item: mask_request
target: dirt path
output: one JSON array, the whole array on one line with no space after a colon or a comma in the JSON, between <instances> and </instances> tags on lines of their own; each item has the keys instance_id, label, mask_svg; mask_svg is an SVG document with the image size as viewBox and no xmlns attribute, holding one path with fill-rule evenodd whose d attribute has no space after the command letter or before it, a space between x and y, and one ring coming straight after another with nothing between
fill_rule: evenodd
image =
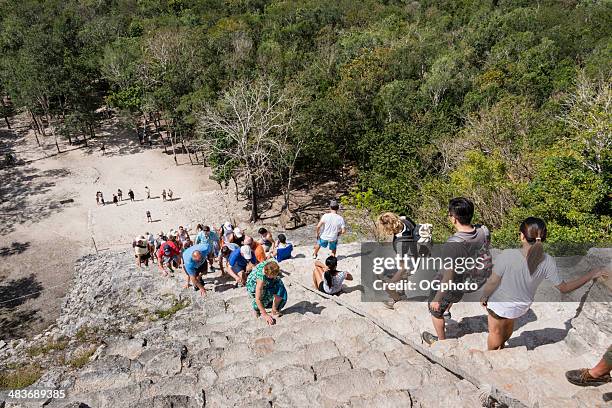
<instances>
[{"instance_id":1,"label":"dirt path","mask_svg":"<svg viewBox=\"0 0 612 408\"><path fill-rule=\"evenodd\" d=\"M39 148L23 123L18 122L16 133L0 128L0 151L13 153L26 163L14 167L0 169L0 177L3 181L0 189L0 339L34 335L57 317L61 301L71 281L75 259L94 250L93 239L99 250L129 245L136 234L177 228L179 222L194 227L197 222L220 223L229 215L240 219L244 212L235 201L233 192L222 190L209 177L209 168L190 165L187 157L179 156L179 166L175 165L171 155L165 155L161 146L141 147L134 135L118 128L112 119L105 122L90 146L55 155L52 137L47 137L47 148ZM111 201L118 188L123 189L124 199L120 204L96 205L95 193L102 190L106 201ZM174 190L173 200L164 202L160 196L163 188ZM127 201L127 193L130 188L135 192L136 202ZM145 185L151 189L151 199L147 200L144 191ZM151 211L154 223L147 223L146 210ZM104 156L98 147L103 140L106 148Z\"/></svg>"}]
</instances>

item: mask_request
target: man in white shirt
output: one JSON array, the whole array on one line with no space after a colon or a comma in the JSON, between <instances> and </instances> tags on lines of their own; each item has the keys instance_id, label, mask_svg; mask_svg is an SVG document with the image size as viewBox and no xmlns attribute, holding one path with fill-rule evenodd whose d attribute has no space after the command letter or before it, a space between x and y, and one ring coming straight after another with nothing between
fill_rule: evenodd
<instances>
[{"instance_id":1,"label":"man in white shirt","mask_svg":"<svg viewBox=\"0 0 612 408\"><path fill-rule=\"evenodd\" d=\"M345 233L345 223L343 217L336 213L338 212L339 206L336 200L330 200L330 211L322 216L316 228L317 239L317 243L315 244L313 258L317 258L320 247L329 248L333 256L336 256L337 245L339 236Z\"/></svg>"}]
</instances>

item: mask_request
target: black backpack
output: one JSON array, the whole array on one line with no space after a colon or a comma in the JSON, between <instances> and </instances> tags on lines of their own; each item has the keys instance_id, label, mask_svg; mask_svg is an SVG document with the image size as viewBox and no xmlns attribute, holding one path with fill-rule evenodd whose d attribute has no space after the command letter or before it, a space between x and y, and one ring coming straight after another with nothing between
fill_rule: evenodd
<instances>
[{"instance_id":1,"label":"black backpack","mask_svg":"<svg viewBox=\"0 0 612 408\"><path fill-rule=\"evenodd\" d=\"M431 247L431 243L419 243L419 224L416 224L413 220L408 217L402 217L401 220L405 227L400 236L394 236L393 241L393 247L396 253L401 254L399 255L407 254L414 257L421 256L426 256L430 254Z\"/></svg>"}]
</instances>

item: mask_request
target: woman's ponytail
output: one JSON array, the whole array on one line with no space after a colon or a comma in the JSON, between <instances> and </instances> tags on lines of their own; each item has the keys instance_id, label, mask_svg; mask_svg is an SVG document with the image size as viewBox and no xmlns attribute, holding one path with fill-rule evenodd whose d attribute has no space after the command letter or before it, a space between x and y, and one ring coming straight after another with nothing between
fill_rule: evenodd
<instances>
[{"instance_id":1,"label":"woman's ponytail","mask_svg":"<svg viewBox=\"0 0 612 408\"><path fill-rule=\"evenodd\" d=\"M544 250L543 243L546 239L547 231L544 221L535 217L529 217L523 221L520 226L520 231L530 245L526 258L528 267L530 274L534 273L544 258Z\"/></svg>"}]
</instances>

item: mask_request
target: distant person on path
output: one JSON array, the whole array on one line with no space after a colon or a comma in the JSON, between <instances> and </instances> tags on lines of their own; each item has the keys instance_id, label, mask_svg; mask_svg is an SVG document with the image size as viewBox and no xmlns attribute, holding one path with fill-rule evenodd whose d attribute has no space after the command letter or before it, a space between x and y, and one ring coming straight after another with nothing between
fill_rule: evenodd
<instances>
[{"instance_id":1,"label":"distant person on path","mask_svg":"<svg viewBox=\"0 0 612 408\"><path fill-rule=\"evenodd\" d=\"M150 194L150 190L148 186L145 186L145 194L147 199L150 199L151 198Z\"/></svg>"},{"instance_id":2,"label":"distant person on path","mask_svg":"<svg viewBox=\"0 0 612 408\"><path fill-rule=\"evenodd\" d=\"M316 228L317 243L314 248L313 258L316 259L319 251L321 247L329 248L333 256L336 256L337 245L339 236L345 233L345 223L343 217L338 214L339 206L336 200L330 200L330 209L328 213L323 215Z\"/></svg>"},{"instance_id":3,"label":"distant person on path","mask_svg":"<svg viewBox=\"0 0 612 408\"><path fill-rule=\"evenodd\" d=\"M567 371L565 375L568 381L573 384L579 386L600 386L612 382L611 375L610 375L612 368L612 344L604 354L600 361L591 369L585 368Z\"/></svg>"},{"instance_id":4,"label":"distant person on path","mask_svg":"<svg viewBox=\"0 0 612 408\"><path fill-rule=\"evenodd\" d=\"M102 194L98 191L97 193L96 191L96 204L99 205L100 205L100 194Z\"/></svg>"},{"instance_id":5,"label":"distant person on path","mask_svg":"<svg viewBox=\"0 0 612 408\"><path fill-rule=\"evenodd\" d=\"M188 289L190 282L194 285L194 290L199 289L202 296L204 296L206 291L203 285L201 276L207 273L207 256L210 249L207 243L192 246L186 250L184 252L182 256L183 262L183 268L186 274L187 280L184 287Z\"/></svg>"},{"instance_id":6,"label":"distant person on path","mask_svg":"<svg viewBox=\"0 0 612 408\"><path fill-rule=\"evenodd\" d=\"M545 253L543 245L547 237L547 229L543 220L533 217L528 217L521 224L519 228L522 247L518 248L507 249L497 256L493 268L493 272L484 287L481 303L488 313L488 323L489 333L487 341L488 350L501 350L513 333L514 321L528 312L533 301L538 287L544 279L549 280L561 293L568 293L601 276L607 276L607 271L601 267L595 267L584 275L568 282L563 281L559 276L557 266L553 257Z\"/></svg>"},{"instance_id":7,"label":"distant person on path","mask_svg":"<svg viewBox=\"0 0 612 408\"><path fill-rule=\"evenodd\" d=\"M168 273L163 266L167 265L170 273L174 273L173 266L178 268L181 264L181 254L177 244L173 240L169 239L162 243L159 248L157 252L158 265L161 271L164 276L168 276Z\"/></svg>"},{"instance_id":8,"label":"distant person on path","mask_svg":"<svg viewBox=\"0 0 612 408\"><path fill-rule=\"evenodd\" d=\"M105 153L105 144L106 143L102 142L101 146L101 150L103 157Z\"/></svg>"},{"instance_id":9,"label":"distant person on path","mask_svg":"<svg viewBox=\"0 0 612 408\"><path fill-rule=\"evenodd\" d=\"M118 189L117 192L118 199L121 201L123 200L122 198L123 194L121 189Z\"/></svg>"},{"instance_id":10,"label":"distant person on path","mask_svg":"<svg viewBox=\"0 0 612 408\"><path fill-rule=\"evenodd\" d=\"M282 316L281 311L287 301L287 292L280 275L280 268L277 262L272 259L268 259L255 267L247 279L246 286L247 292L251 301L253 311L256 318L261 315L269 325L274 325L278 317ZM269 315L266 309L272 309Z\"/></svg>"},{"instance_id":11,"label":"distant person on path","mask_svg":"<svg viewBox=\"0 0 612 408\"><path fill-rule=\"evenodd\" d=\"M329 256L326 260L324 264L318 260L315 261L313 273L313 286L321 292L332 295L339 294L342 290L342 285L345 279L348 280L354 280L351 274L347 272L342 272L337 270L337 258L333 256Z\"/></svg>"},{"instance_id":12,"label":"distant person on path","mask_svg":"<svg viewBox=\"0 0 612 408\"><path fill-rule=\"evenodd\" d=\"M152 220L151 212L148 210L147 209L146 214L148 223L150 223L154 220Z\"/></svg>"},{"instance_id":13,"label":"distant person on path","mask_svg":"<svg viewBox=\"0 0 612 408\"><path fill-rule=\"evenodd\" d=\"M132 189L129 189L128 194L129 199L133 202L134 200L134 193Z\"/></svg>"},{"instance_id":14,"label":"distant person on path","mask_svg":"<svg viewBox=\"0 0 612 408\"><path fill-rule=\"evenodd\" d=\"M278 239L273 248L271 252L271 256L275 258L279 262L288 259L292 257L293 244L287 241L285 234L279 234Z\"/></svg>"},{"instance_id":15,"label":"distant person on path","mask_svg":"<svg viewBox=\"0 0 612 408\"><path fill-rule=\"evenodd\" d=\"M113 202L117 207L119 203L119 201L117 195L113 194Z\"/></svg>"},{"instance_id":16,"label":"distant person on path","mask_svg":"<svg viewBox=\"0 0 612 408\"><path fill-rule=\"evenodd\" d=\"M161 195L162 195L162 200L165 201L166 201L167 195L166 191L164 188Z\"/></svg>"},{"instance_id":17,"label":"distant person on path","mask_svg":"<svg viewBox=\"0 0 612 408\"><path fill-rule=\"evenodd\" d=\"M139 268L142 268L142 263L148 267L148 261L150 257L149 247L147 241L145 237L141 235L141 236L136 237L132 244L135 253L136 263Z\"/></svg>"},{"instance_id":18,"label":"distant person on path","mask_svg":"<svg viewBox=\"0 0 612 408\"><path fill-rule=\"evenodd\" d=\"M100 200L103 206L104 204L105 206L105 201L103 195L103 194L104 193L100 192Z\"/></svg>"},{"instance_id":19,"label":"distant person on path","mask_svg":"<svg viewBox=\"0 0 612 408\"><path fill-rule=\"evenodd\" d=\"M273 249L274 243L274 239L271 233L266 228L262 227L258 229L258 233L260 234L260 238L259 242L264 246L265 252L269 252Z\"/></svg>"},{"instance_id":20,"label":"distant person on path","mask_svg":"<svg viewBox=\"0 0 612 408\"><path fill-rule=\"evenodd\" d=\"M450 199L448 209L448 218L456 232L447 240L445 245L442 249L445 253L443 258L455 259L470 256L469 251L472 247L483 246L490 240L490 232L486 227L471 225L474 214L474 204L469 200L462 197ZM422 333L422 340L430 345L437 341L446 339L445 324L444 316L453 304L458 302L462 299L464 292L456 290L436 291L432 289L429 294L428 305L436 335L426 331ZM445 284L450 281L458 282L457 275L453 269L438 271L436 279Z\"/></svg>"},{"instance_id":21,"label":"distant person on path","mask_svg":"<svg viewBox=\"0 0 612 408\"><path fill-rule=\"evenodd\" d=\"M170 201L172 200L173 196L173 191L170 189L168 189L168 197Z\"/></svg>"}]
</instances>

